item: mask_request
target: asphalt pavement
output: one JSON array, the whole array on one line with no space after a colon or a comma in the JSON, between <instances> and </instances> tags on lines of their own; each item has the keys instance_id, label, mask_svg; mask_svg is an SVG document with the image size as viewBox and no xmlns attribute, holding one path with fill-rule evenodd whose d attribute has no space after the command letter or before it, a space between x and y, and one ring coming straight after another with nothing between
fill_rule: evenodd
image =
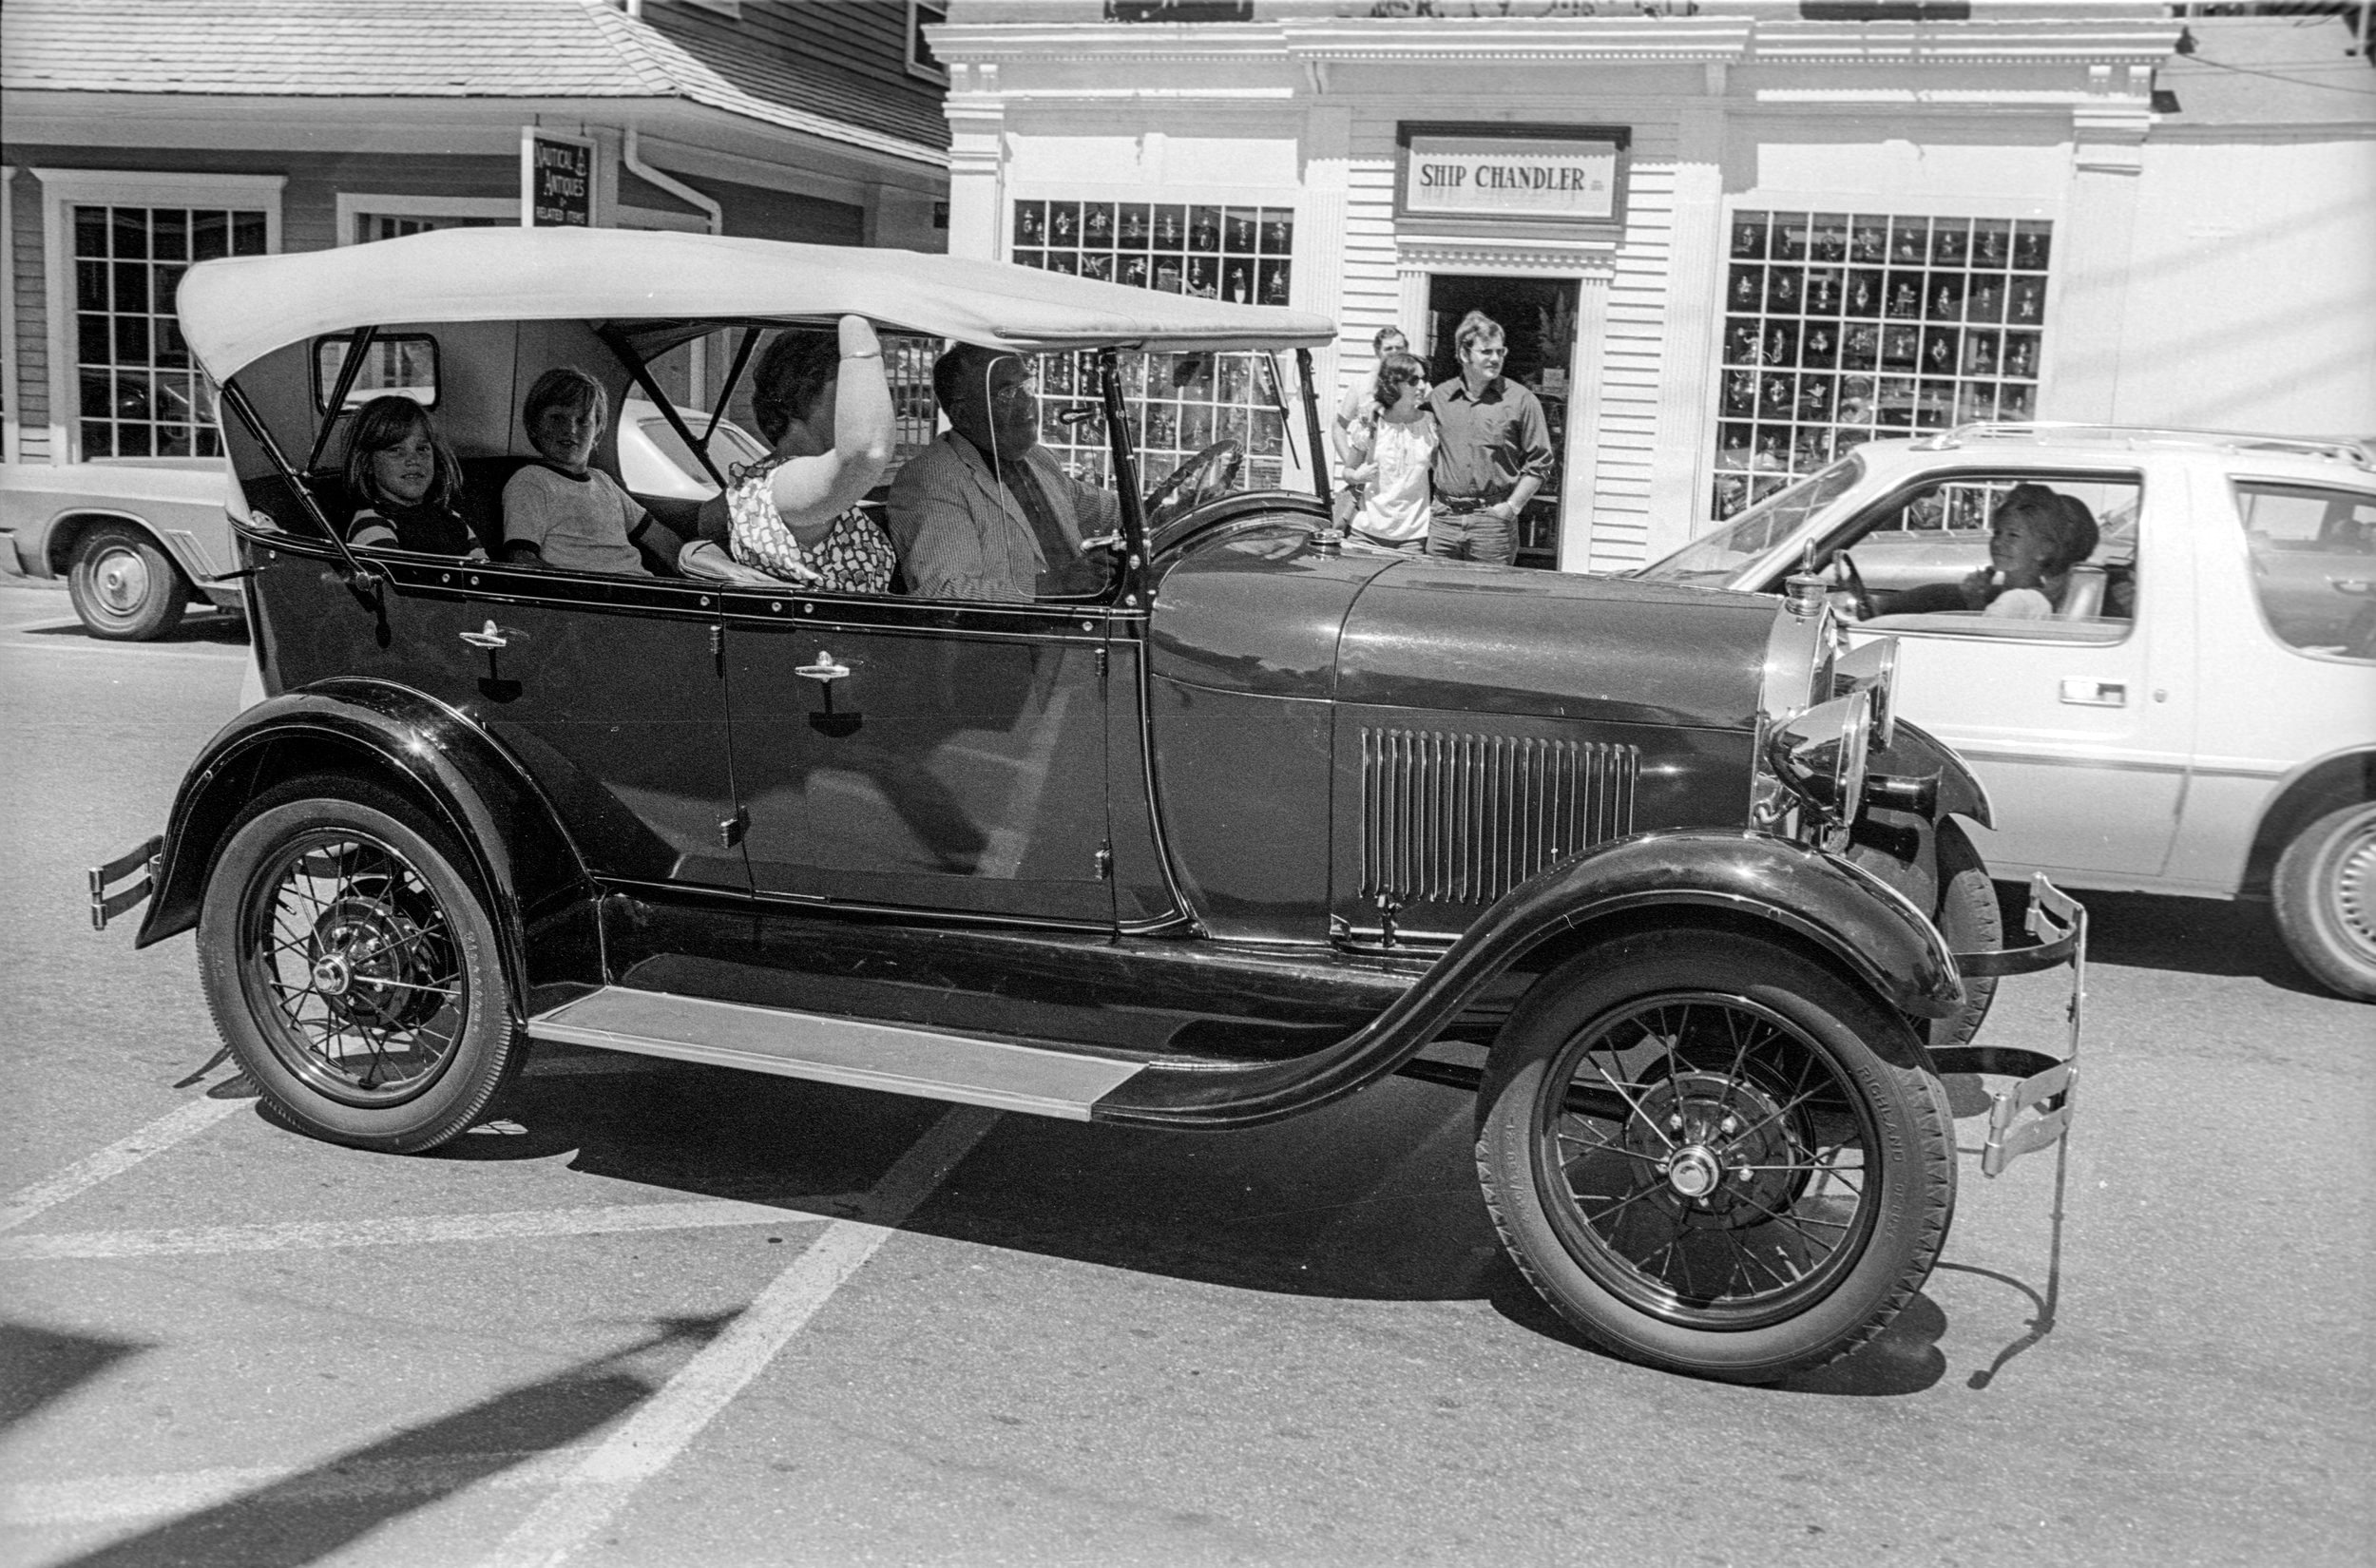
<instances>
[{"instance_id":1,"label":"asphalt pavement","mask_svg":"<svg viewBox=\"0 0 2376 1568\"><path fill-rule=\"evenodd\" d=\"M1183 1564L2363 1563L2376 1559L2375 1012L2316 992L2251 910L2194 900L2097 896L2090 1028L2074 1140L1990 1182L1967 1152L1946 1260L1899 1324L1857 1358L1773 1389L1705 1385L1609 1361L1565 1335L1501 1255L1475 1187L1468 1101L1449 1089L1398 1079L1329 1111L1242 1134L1161 1136L1053 1122L589 1051L544 1050L496 1118L431 1157L370 1157L278 1128L216 1053L188 936L136 953L126 926L90 931L81 872L160 829L185 762L233 711L246 648L235 619L196 616L168 642L126 647L82 635L58 591L0 579L0 948L10 960L0 1086L0 1560L24 1565L292 1565ZM2059 1000L2044 981L2014 981L1990 1028L2012 1043L2054 1043Z\"/></svg>"}]
</instances>

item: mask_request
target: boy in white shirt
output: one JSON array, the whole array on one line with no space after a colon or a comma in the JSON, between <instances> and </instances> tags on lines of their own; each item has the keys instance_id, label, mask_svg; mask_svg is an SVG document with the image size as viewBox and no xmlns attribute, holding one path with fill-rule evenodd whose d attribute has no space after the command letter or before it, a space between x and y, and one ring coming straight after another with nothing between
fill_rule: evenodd
<instances>
[{"instance_id":1,"label":"boy in white shirt","mask_svg":"<svg viewBox=\"0 0 2376 1568\"><path fill-rule=\"evenodd\" d=\"M524 401L522 420L542 461L524 467L509 479L503 492L505 560L573 570L650 575L634 540L654 523L648 512L605 473L589 467L592 451L607 420L604 391L585 372L559 366L539 376Z\"/></svg>"},{"instance_id":2,"label":"boy in white shirt","mask_svg":"<svg viewBox=\"0 0 2376 1568\"><path fill-rule=\"evenodd\" d=\"M606 393L591 376L572 367L555 367L538 377L523 403L523 421L541 460L515 471L503 491L503 560L577 571L650 575L643 549L685 575L758 585L774 585L776 579L734 562L715 541L699 538L687 541L655 518L606 473L590 466L593 449L607 421Z\"/></svg>"}]
</instances>

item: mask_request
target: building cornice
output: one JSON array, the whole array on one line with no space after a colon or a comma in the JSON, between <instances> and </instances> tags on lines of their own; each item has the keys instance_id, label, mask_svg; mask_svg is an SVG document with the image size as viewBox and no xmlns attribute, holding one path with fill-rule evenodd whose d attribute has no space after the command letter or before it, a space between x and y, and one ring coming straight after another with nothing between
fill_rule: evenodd
<instances>
[{"instance_id":1,"label":"building cornice","mask_svg":"<svg viewBox=\"0 0 2376 1568\"><path fill-rule=\"evenodd\" d=\"M1532 65L1698 63L1751 66L1999 67L2152 65L2169 57L2181 29L2169 20L2002 20L1945 24L1808 22L1775 17L1617 15L1560 18L1284 18L1264 23L1169 27L1095 22L948 24L934 30L936 54L954 64L1164 65L1293 61L1310 67L1336 64L1507 63Z\"/></svg>"},{"instance_id":2,"label":"building cornice","mask_svg":"<svg viewBox=\"0 0 2376 1568\"><path fill-rule=\"evenodd\" d=\"M1750 58L1756 64L1804 66L2151 66L2170 56L2182 29L2175 21L1980 21L1946 24L1880 23L1816 23L1776 19L1757 23Z\"/></svg>"}]
</instances>

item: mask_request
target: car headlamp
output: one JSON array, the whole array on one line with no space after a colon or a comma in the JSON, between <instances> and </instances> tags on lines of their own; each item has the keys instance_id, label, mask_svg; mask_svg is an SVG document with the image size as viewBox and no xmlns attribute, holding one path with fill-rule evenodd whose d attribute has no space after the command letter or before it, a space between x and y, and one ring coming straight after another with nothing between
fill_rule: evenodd
<instances>
[{"instance_id":1,"label":"car headlamp","mask_svg":"<svg viewBox=\"0 0 2376 1568\"><path fill-rule=\"evenodd\" d=\"M1885 752L1893 744L1895 717L1893 693L1898 645L1896 639L1883 636L1838 657L1831 665L1831 695L1834 698L1862 688L1870 692L1872 707L1872 746Z\"/></svg>"},{"instance_id":2,"label":"car headlamp","mask_svg":"<svg viewBox=\"0 0 2376 1568\"><path fill-rule=\"evenodd\" d=\"M1800 801L1804 813L1821 823L1827 848L1839 848L1862 803L1874 728L1874 689L1860 685L1845 695L1811 707L1768 731L1765 745L1767 762L1783 786Z\"/></svg>"}]
</instances>

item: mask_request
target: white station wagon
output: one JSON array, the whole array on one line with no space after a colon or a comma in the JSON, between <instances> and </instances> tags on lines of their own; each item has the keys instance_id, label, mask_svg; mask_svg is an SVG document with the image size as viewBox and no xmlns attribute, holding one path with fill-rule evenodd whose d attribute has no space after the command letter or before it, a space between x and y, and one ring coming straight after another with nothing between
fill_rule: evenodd
<instances>
[{"instance_id":1,"label":"white station wagon","mask_svg":"<svg viewBox=\"0 0 2376 1568\"><path fill-rule=\"evenodd\" d=\"M1993 831L1978 838L1994 875L2043 872L2069 887L2270 900L2288 947L2311 976L2348 997L2376 998L2376 462L2355 442L2121 428L1989 425L1867 445L1639 573L1652 580L1780 592L1786 576L1810 565L1830 575L1838 601L1859 618L1852 639L1895 638L1900 708L1967 758L1993 798ZM2051 618L2026 620L1934 607L1968 572L1988 566L1988 519L2002 496L2018 484L2040 485L2088 507L2101 538Z\"/></svg>"}]
</instances>

